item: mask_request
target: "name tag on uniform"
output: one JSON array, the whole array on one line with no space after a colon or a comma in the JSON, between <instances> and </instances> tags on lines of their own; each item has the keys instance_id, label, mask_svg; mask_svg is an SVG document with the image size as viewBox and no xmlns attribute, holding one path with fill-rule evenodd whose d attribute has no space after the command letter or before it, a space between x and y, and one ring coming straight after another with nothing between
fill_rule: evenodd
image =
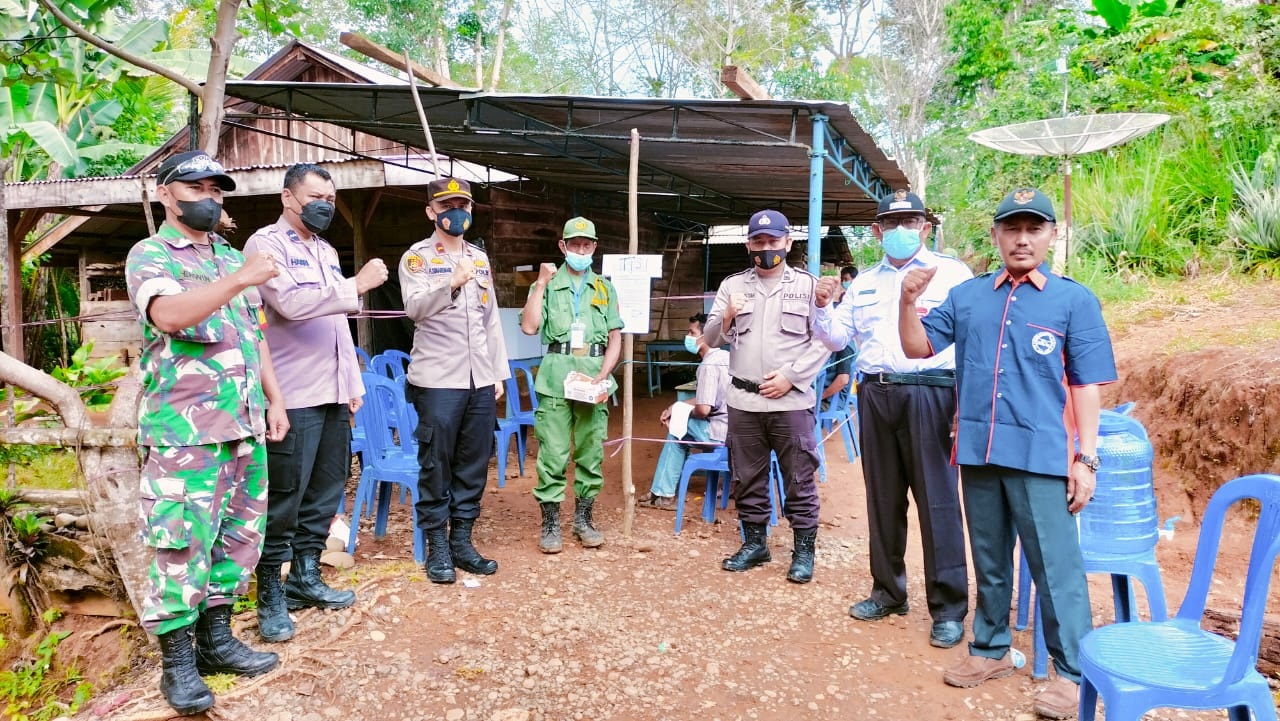
<instances>
[{"instance_id":1,"label":"name tag on uniform","mask_svg":"<svg viewBox=\"0 0 1280 721\"><path fill-rule=\"evenodd\" d=\"M586 327L584 323L579 320L575 320L570 327L570 348L575 350L585 348L585 337Z\"/></svg>"}]
</instances>

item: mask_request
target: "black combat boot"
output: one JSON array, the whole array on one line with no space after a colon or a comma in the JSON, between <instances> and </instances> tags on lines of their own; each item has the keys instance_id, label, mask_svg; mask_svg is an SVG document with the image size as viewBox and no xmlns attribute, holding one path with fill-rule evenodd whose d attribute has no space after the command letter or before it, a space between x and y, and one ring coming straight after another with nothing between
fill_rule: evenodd
<instances>
[{"instance_id":1,"label":"black combat boot","mask_svg":"<svg viewBox=\"0 0 1280 721\"><path fill-rule=\"evenodd\" d=\"M434 583L449 584L456 582L456 574L454 568L454 564L449 545L446 528L440 528L426 531L427 549L427 558L424 565L429 580Z\"/></svg>"},{"instance_id":2,"label":"black combat boot","mask_svg":"<svg viewBox=\"0 0 1280 721\"><path fill-rule=\"evenodd\" d=\"M572 535L579 541L583 547L590 548L598 547L604 545L604 535L594 527L592 519L592 511L594 503L594 498L588 498L576 497L575 502L575 512L572 527Z\"/></svg>"},{"instance_id":3,"label":"black combat boot","mask_svg":"<svg viewBox=\"0 0 1280 721\"><path fill-rule=\"evenodd\" d=\"M263 641L274 643L285 641L293 637L295 630L286 607L285 596L280 576L281 564L260 563L256 568L257 588L257 614L259 625L259 634Z\"/></svg>"},{"instance_id":4,"label":"black combat boot","mask_svg":"<svg viewBox=\"0 0 1280 721\"><path fill-rule=\"evenodd\" d=\"M737 552L722 562L722 568L727 571L738 572L745 571L771 561L771 557L768 549L765 524L758 524L742 522L744 542Z\"/></svg>"},{"instance_id":5,"label":"black combat boot","mask_svg":"<svg viewBox=\"0 0 1280 721\"><path fill-rule=\"evenodd\" d=\"M157 636L162 652L162 676L160 684L161 693L172 708L181 715L191 715L205 711L214 705L214 696L197 671L193 646L191 625Z\"/></svg>"},{"instance_id":6,"label":"black combat boot","mask_svg":"<svg viewBox=\"0 0 1280 721\"><path fill-rule=\"evenodd\" d=\"M279 659L276 653L256 651L247 646L234 636L230 624L232 606L228 604L206 609L200 615L195 625L196 641L196 666L202 676L223 673L250 676L256 676L270 671L276 667Z\"/></svg>"},{"instance_id":7,"label":"black combat boot","mask_svg":"<svg viewBox=\"0 0 1280 721\"><path fill-rule=\"evenodd\" d=\"M455 567L471 573L482 575L493 575L499 567L497 561L484 558L474 547L472 541L472 530L475 519L455 518L451 520L449 535L449 544Z\"/></svg>"},{"instance_id":8,"label":"black combat boot","mask_svg":"<svg viewBox=\"0 0 1280 721\"><path fill-rule=\"evenodd\" d=\"M293 610L310 607L330 609L340 609L350 607L356 599L355 592L348 590L339 591L328 586L323 580L320 569L320 553L317 549L299 552L295 552L288 575L283 586L283 590L288 609Z\"/></svg>"},{"instance_id":9,"label":"black combat boot","mask_svg":"<svg viewBox=\"0 0 1280 721\"><path fill-rule=\"evenodd\" d=\"M794 545L792 561L787 576L788 580L797 583L807 583L812 580L814 568L817 529L793 529L793 541Z\"/></svg>"},{"instance_id":10,"label":"black combat boot","mask_svg":"<svg viewBox=\"0 0 1280 721\"><path fill-rule=\"evenodd\" d=\"M551 554L560 553L562 549L560 518L560 504L555 502L544 502L540 504L542 515L542 523L539 550L544 553Z\"/></svg>"}]
</instances>

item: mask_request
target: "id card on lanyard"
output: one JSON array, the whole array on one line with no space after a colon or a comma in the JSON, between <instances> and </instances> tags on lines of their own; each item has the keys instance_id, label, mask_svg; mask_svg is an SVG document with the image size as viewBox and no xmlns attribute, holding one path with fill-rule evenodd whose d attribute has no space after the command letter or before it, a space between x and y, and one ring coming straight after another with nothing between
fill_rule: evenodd
<instances>
[{"instance_id":1,"label":"id card on lanyard","mask_svg":"<svg viewBox=\"0 0 1280 721\"><path fill-rule=\"evenodd\" d=\"M586 330L586 325L580 318L580 305L581 297L585 289L585 277L580 283L572 286L574 301L574 319L570 326L570 333L569 346L572 351L584 350L586 346L585 336Z\"/></svg>"}]
</instances>

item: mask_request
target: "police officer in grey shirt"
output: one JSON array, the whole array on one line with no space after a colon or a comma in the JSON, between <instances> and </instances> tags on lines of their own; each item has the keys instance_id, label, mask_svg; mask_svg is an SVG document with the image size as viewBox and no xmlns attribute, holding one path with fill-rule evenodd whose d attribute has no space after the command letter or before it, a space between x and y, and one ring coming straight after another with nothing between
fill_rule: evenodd
<instances>
[{"instance_id":1,"label":"police officer in grey shirt","mask_svg":"<svg viewBox=\"0 0 1280 721\"><path fill-rule=\"evenodd\" d=\"M443 178L428 183L429 202L425 212L435 225L435 233L410 247L400 260L399 276L406 315L415 323L414 343L406 376L405 396L418 413L419 500L415 506L417 524L425 533L428 546L425 566L429 580L437 584L456 581L455 566L471 573L487 575L497 572L498 563L479 554L471 542L472 527L479 514L494 440L496 401L502 397L504 382L510 375L489 259L482 249L463 240L471 222L472 196L466 180Z\"/></svg>"},{"instance_id":2,"label":"police officer in grey shirt","mask_svg":"<svg viewBox=\"0 0 1280 721\"><path fill-rule=\"evenodd\" d=\"M765 533L770 515L770 451L777 456L785 487L785 512L794 532L794 551L787 579L802 584L812 579L819 510L814 473L818 467L814 411L817 399L812 385L830 355L828 349L814 338L816 277L786 264L785 259L792 246L786 217L774 210L761 210L749 220L746 245L753 267L723 280L704 329L704 340L712 347L730 343L727 438L738 513L743 526L744 542L739 550L721 564L726 571L746 571L771 560Z\"/></svg>"}]
</instances>

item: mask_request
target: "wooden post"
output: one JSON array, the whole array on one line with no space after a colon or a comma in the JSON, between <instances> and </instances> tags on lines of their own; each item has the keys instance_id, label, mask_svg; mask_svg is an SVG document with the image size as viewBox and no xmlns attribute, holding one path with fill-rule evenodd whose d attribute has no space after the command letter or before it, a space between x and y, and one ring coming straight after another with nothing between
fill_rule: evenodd
<instances>
[{"instance_id":1,"label":"wooden post","mask_svg":"<svg viewBox=\"0 0 1280 721\"><path fill-rule=\"evenodd\" d=\"M635 493L632 470L632 450L634 373L634 334L623 334L624 344L622 357L628 362L627 369L623 376L623 448L622 471L624 498L622 533L624 537L631 537L635 511ZM634 255L638 254L638 173L640 138L637 128L631 130L628 194L629 254Z\"/></svg>"},{"instance_id":2,"label":"wooden post","mask_svg":"<svg viewBox=\"0 0 1280 721\"><path fill-rule=\"evenodd\" d=\"M771 95L749 74L744 70L736 66L728 65L722 67L721 80L739 99L748 100L766 100L771 99Z\"/></svg>"},{"instance_id":3,"label":"wooden post","mask_svg":"<svg viewBox=\"0 0 1280 721\"><path fill-rule=\"evenodd\" d=\"M342 32L339 37L339 41L344 45L370 58L384 63L393 67L400 67L404 61L398 54L358 33ZM416 63L410 62L407 68L411 78L416 77L435 86L451 88L461 88L461 85L444 76Z\"/></svg>"},{"instance_id":4,"label":"wooden post","mask_svg":"<svg viewBox=\"0 0 1280 721\"><path fill-rule=\"evenodd\" d=\"M353 233L354 272L358 272L368 260L368 250L365 232L366 204L363 189L356 189L350 198L351 218ZM372 318L362 316L356 319L357 334L356 345L363 349L368 354L372 355ZM364 310L369 310L367 301L368 293L360 306Z\"/></svg>"},{"instance_id":5,"label":"wooden post","mask_svg":"<svg viewBox=\"0 0 1280 721\"><path fill-rule=\"evenodd\" d=\"M5 207L5 177L11 165L11 159L5 159L0 162L0 221L0 244L2 248L0 255L0 323L3 327L3 350L20 362L24 361L23 335L21 321L22 310L21 267L18 249L23 238L10 238L10 227L8 213Z\"/></svg>"}]
</instances>

